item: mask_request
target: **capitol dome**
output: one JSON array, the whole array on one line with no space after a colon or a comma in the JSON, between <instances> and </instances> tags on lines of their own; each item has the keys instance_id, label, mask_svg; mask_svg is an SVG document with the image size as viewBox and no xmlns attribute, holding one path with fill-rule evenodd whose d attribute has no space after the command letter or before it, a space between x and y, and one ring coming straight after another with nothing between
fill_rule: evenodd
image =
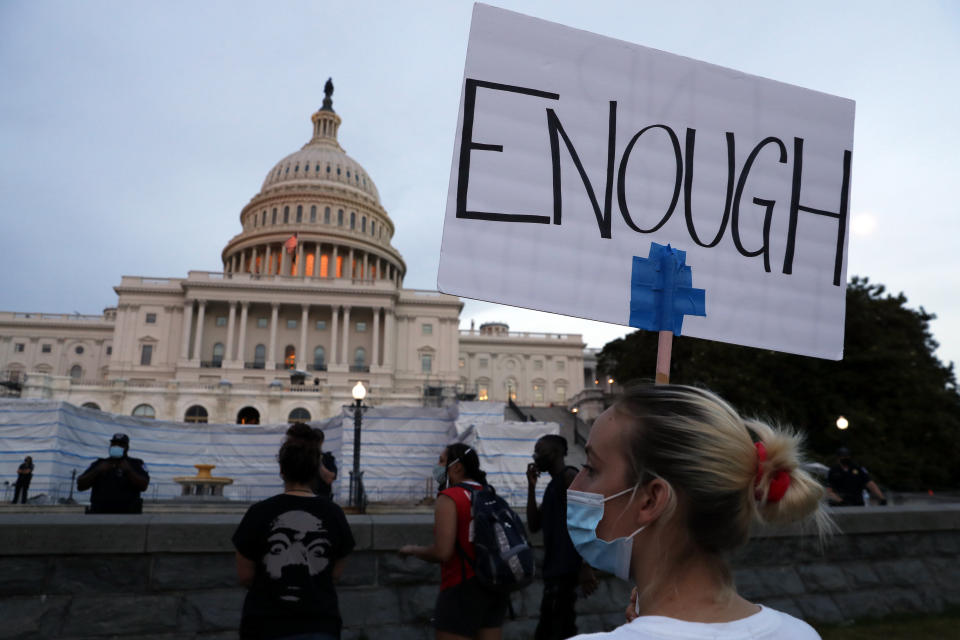
<instances>
[{"instance_id":1,"label":"capitol dome","mask_svg":"<svg viewBox=\"0 0 960 640\"><path fill-rule=\"evenodd\" d=\"M358 195L371 197L379 205L379 195L373 181L361 165L348 155L338 143L337 134L341 120L332 108L332 99L312 116L313 128L313 136L301 149L287 156L277 163L266 176L261 189L261 194L278 187L300 185L323 185L347 188L356 191Z\"/></svg>"},{"instance_id":2,"label":"capitol dome","mask_svg":"<svg viewBox=\"0 0 960 640\"><path fill-rule=\"evenodd\" d=\"M313 279L349 279L358 284L369 284L385 279L401 286L406 266L399 253L390 243L394 233L393 222L381 205L378 191L372 179L358 162L349 156L339 144L337 136L342 119L334 110L332 101L333 85L328 79L322 107L311 116L312 136L302 147L276 163L266 176L259 191L242 210L240 217L243 230L228 242L222 253L225 272L299 277Z\"/></svg>"}]
</instances>

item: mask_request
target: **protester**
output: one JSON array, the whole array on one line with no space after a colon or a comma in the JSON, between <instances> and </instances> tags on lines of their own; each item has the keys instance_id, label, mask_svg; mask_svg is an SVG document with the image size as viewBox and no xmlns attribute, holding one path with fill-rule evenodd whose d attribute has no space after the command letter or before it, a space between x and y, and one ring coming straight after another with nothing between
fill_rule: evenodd
<instances>
[{"instance_id":1,"label":"protester","mask_svg":"<svg viewBox=\"0 0 960 640\"><path fill-rule=\"evenodd\" d=\"M122 433L116 433L111 437L108 458L101 458L92 463L77 479L77 488L80 492L92 488L90 502L87 513L96 514L138 514L142 512L142 504L141 493L147 489L149 482L149 475L142 459L128 457L129 445L129 437Z\"/></svg>"},{"instance_id":2,"label":"protester","mask_svg":"<svg viewBox=\"0 0 960 640\"><path fill-rule=\"evenodd\" d=\"M582 639L619 638L637 640L682 638L806 640L820 638L809 625L784 613L748 601L737 593L726 558L731 551L747 543L752 524L784 524L810 518L823 535L831 525L820 504L824 489L800 467L799 435L742 417L724 401L706 390L674 385L646 386L628 389L622 398L595 420L587 445L587 462L568 490L567 519L572 541L587 563L640 585L632 597L627 624L609 632L576 636Z\"/></svg>"},{"instance_id":3,"label":"protester","mask_svg":"<svg viewBox=\"0 0 960 640\"><path fill-rule=\"evenodd\" d=\"M544 558L543 563L544 586L539 619L535 633L535 640L562 640L577 634L575 605L578 584L587 596L595 590L597 582L590 567L584 563L571 542L566 523L566 491L577 474L577 469L564 463L568 448L566 440L558 435L545 435L536 442L533 455L534 462L527 467L528 491L526 514L530 532L543 531ZM538 476L546 471L551 478L544 492L542 504L537 506L535 491Z\"/></svg>"},{"instance_id":4,"label":"protester","mask_svg":"<svg viewBox=\"0 0 960 640\"><path fill-rule=\"evenodd\" d=\"M317 475L312 485L314 493L320 496L332 499L332 484L336 479L338 471L336 463L335 456L331 453L323 450L323 444L326 436L321 428L313 428L318 437L318 445L321 451L321 457Z\"/></svg>"},{"instance_id":5,"label":"protester","mask_svg":"<svg viewBox=\"0 0 960 640\"><path fill-rule=\"evenodd\" d=\"M434 477L439 487L447 486L440 491L435 508L434 543L430 546L405 545L398 550L402 556L414 556L426 561L441 564L441 584L435 607L433 622L436 640L456 640L460 639L495 640L500 638L508 603L507 595L484 589L479 583L471 566L475 557L474 548L469 536L471 521L471 494L486 484L486 475L480 468L479 457L474 449L462 443L453 443L443 450L434 469Z\"/></svg>"},{"instance_id":6,"label":"protester","mask_svg":"<svg viewBox=\"0 0 960 640\"><path fill-rule=\"evenodd\" d=\"M347 556L356 545L350 528L342 509L329 500L315 495L311 486L317 475L320 462L319 435L305 423L295 423L289 427L277 457L284 484L284 492L252 505L247 511L232 538L236 551L238 581L248 588L242 611L240 635L242 639L289 639L334 640L340 638L342 624L334 582L338 580L343 570Z\"/></svg>"},{"instance_id":7,"label":"protester","mask_svg":"<svg viewBox=\"0 0 960 640\"><path fill-rule=\"evenodd\" d=\"M837 452L838 463L830 468L828 475L828 485L827 494L831 506L865 506L864 490L868 491L878 500L881 505L886 505L887 501L883 493L870 476L866 469L853 460L849 448L841 447Z\"/></svg>"},{"instance_id":8,"label":"protester","mask_svg":"<svg viewBox=\"0 0 960 640\"><path fill-rule=\"evenodd\" d=\"M31 456L26 456L24 462L20 464L17 470L17 478L15 484L15 489L12 503L16 504L19 498L20 504L25 504L27 500L27 495L30 483L31 483L34 466Z\"/></svg>"}]
</instances>

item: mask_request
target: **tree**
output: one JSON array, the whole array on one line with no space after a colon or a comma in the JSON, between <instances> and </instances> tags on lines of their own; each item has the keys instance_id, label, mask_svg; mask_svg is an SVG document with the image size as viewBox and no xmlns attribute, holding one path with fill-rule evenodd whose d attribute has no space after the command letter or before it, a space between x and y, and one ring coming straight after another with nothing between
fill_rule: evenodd
<instances>
[{"instance_id":1,"label":"tree","mask_svg":"<svg viewBox=\"0 0 960 640\"><path fill-rule=\"evenodd\" d=\"M837 362L685 337L674 338L670 382L708 387L723 396L744 414L795 427L807 433L810 451L825 463L832 463L836 447L846 444L880 482L904 490L958 488L960 480L960 399L953 364L944 365L935 355L937 345L928 325L935 315L906 307L906 296L887 294L884 286L854 276L847 288L847 299L844 358ZM598 359L598 369L620 381L651 380L656 358L657 334L639 331L605 345ZM834 425L841 414L849 420L850 428L841 433Z\"/></svg>"}]
</instances>

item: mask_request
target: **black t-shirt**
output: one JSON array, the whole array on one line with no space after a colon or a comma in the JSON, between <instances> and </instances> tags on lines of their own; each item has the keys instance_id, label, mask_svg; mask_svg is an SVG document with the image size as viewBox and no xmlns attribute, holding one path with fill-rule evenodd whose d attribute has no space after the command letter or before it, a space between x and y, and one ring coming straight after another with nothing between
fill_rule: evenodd
<instances>
[{"instance_id":1,"label":"black t-shirt","mask_svg":"<svg viewBox=\"0 0 960 640\"><path fill-rule=\"evenodd\" d=\"M856 464L852 464L845 469L840 465L835 466L830 469L828 476L829 485L842 499L842 505L859 506L864 506L863 491L871 479L866 469Z\"/></svg>"},{"instance_id":2,"label":"black t-shirt","mask_svg":"<svg viewBox=\"0 0 960 640\"><path fill-rule=\"evenodd\" d=\"M339 636L342 624L332 574L334 563L349 553L355 545L351 530L341 508L326 498L281 494L250 506L232 538L234 546L241 555L256 563L255 577L244 601L241 626L241 639L272 638L311 632L325 632Z\"/></svg>"},{"instance_id":3,"label":"black t-shirt","mask_svg":"<svg viewBox=\"0 0 960 640\"><path fill-rule=\"evenodd\" d=\"M568 466L560 477L551 479L545 490L541 506L541 513L544 548L543 576L548 579L575 576L580 568L582 560L571 540L568 531L566 521L566 483L564 477L571 470L576 470Z\"/></svg>"},{"instance_id":4,"label":"black t-shirt","mask_svg":"<svg viewBox=\"0 0 960 640\"><path fill-rule=\"evenodd\" d=\"M114 458L100 459L93 462L84 473L88 473L103 461L114 463L114 469L97 476L91 487L91 500L90 513L142 513L142 507L141 492L132 483L129 477L129 473L119 466L120 459ZM130 466L149 481L149 475L142 459L127 457Z\"/></svg>"},{"instance_id":5,"label":"black t-shirt","mask_svg":"<svg viewBox=\"0 0 960 640\"><path fill-rule=\"evenodd\" d=\"M332 488L330 484L326 483L318 473L313 485L313 489L316 494L322 496L332 499ZM338 471L334 455L328 452L322 452L321 464L336 475Z\"/></svg>"},{"instance_id":6,"label":"black t-shirt","mask_svg":"<svg viewBox=\"0 0 960 640\"><path fill-rule=\"evenodd\" d=\"M20 464L18 468L18 472L22 470L28 471L30 473L22 474L18 473L17 478L17 484L28 484L32 478L32 474L34 469L34 466L32 462L25 462Z\"/></svg>"}]
</instances>

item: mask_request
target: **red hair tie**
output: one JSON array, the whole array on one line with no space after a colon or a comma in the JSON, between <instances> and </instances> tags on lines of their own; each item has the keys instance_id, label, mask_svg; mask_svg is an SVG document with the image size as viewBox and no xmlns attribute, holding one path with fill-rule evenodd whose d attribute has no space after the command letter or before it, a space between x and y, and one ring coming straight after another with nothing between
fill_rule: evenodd
<instances>
[{"instance_id":1,"label":"red hair tie","mask_svg":"<svg viewBox=\"0 0 960 640\"><path fill-rule=\"evenodd\" d=\"M777 502L782 499L790 485L791 480L789 473L781 469L774 472L770 478L769 489L767 495L767 503L773 503ZM757 472L755 482L756 488L754 497L758 500L762 498L762 491L760 487L764 470L764 464L767 458L767 453L765 445L761 442L756 442L755 445L757 452Z\"/></svg>"}]
</instances>

